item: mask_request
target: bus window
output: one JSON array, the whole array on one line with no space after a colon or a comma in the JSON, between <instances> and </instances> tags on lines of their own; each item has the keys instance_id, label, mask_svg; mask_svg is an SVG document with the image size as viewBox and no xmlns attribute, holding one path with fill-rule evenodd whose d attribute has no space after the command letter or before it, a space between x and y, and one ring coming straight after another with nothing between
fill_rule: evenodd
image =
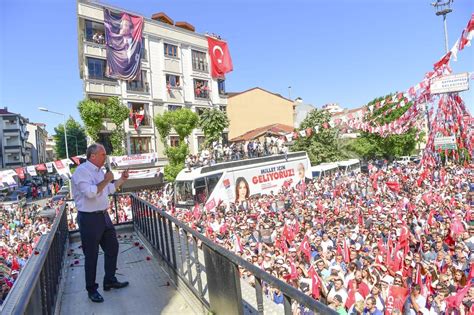
<instances>
[{"instance_id":1,"label":"bus window","mask_svg":"<svg viewBox=\"0 0 474 315\"><path fill-rule=\"evenodd\" d=\"M192 182L190 181L177 181L176 184L175 192L176 198L176 203L179 204L186 204L193 203L192 188Z\"/></svg>"},{"instance_id":2,"label":"bus window","mask_svg":"<svg viewBox=\"0 0 474 315\"><path fill-rule=\"evenodd\" d=\"M222 175L222 173L217 174L211 175L206 177L207 183L208 193L209 195L212 194L213 191L219 180Z\"/></svg>"},{"instance_id":3,"label":"bus window","mask_svg":"<svg viewBox=\"0 0 474 315\"><path fill-rule=\"evenodd\" d=\"M195 201L196 201L201 204L205 203L208 197L207 189L206 184L205 178L197 178L194 183L195 191L196 195L195 196Z\"/></svg>"}]
</instances>

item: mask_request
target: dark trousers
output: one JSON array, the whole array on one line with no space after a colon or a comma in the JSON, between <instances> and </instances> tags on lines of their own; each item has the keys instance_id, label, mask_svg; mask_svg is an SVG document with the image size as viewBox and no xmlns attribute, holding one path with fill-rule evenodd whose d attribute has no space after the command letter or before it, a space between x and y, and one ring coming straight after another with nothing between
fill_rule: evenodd
<instances>
[{"instance_id":1,"label":"dark trousers","mask_svg":"<svg viewBox=\"0 0 474 315\"><path fill-rule=\"evenodd\" d=\"M100 213L94 213L78 212L78 221L81 237L83 252L85 256L85 272L86 288L88 292L93 292L97 290L98 286L96 282L96 274L99 246L99 244L104 252L104 268L105 270L104 283L111 283L117 281L115 277L119 245L117 240L115 228L107 212Z\"/></svg>"}]
</instances>

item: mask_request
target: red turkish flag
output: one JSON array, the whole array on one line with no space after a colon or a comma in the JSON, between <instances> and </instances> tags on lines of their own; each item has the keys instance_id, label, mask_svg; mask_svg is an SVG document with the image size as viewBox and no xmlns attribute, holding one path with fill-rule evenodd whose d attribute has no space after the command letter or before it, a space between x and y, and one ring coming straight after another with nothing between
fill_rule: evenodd
<instances>
[{"instance_id":1,"label":"red turkish flag","mask_svg":"<svg viewBox=\"0 0 474 315\"><path fill-rule=\"evenodd\" d=\"M299 250L299 251L304 253L308 259L308 261L310 260L311 256L310 244L309 244L307 235L306 234L303 240L300 245Z\"/></svg>"},{"instance_id":2,"label":"red turkish flag","mask_svg":"<svg viewBox=\"0 0 474 315\"><path fill-rule=\"evenodd\" d=\"M216 39L212 37L207 37L208 41L208 51L210 56L211 62L211 74L213 78L220 78L224 77L225 73L227 73L233 70L232 60L230 54L228 47L226 42Z\"/></svg>"},{"instance_id":3,"label":"red turkish flag","mask_svg":"<svg viewBox=\"0 0 474 315\"><path fill-rule=\"evenodd\" d=\"M319 279L317 273L312 265L308 271L308 274L310 277L312 281L312 295L314 299L318 300L320 296L320 292L319 288L320 284Z\"/></svg>"},{"instance_id":4,"label":"red turkish flag","mask_svg":"<svg viewBox=\"0 0 474 315\"><path fill-rule=\"evenodd\" d=\"M402 312L404 304L408 295L408 289L402 287L396 286L391 286L390 285L389 290L385 304L386 309L385 314L386 315L392 314L392 311L396 309Z\"/></svg>"}]
</instances>

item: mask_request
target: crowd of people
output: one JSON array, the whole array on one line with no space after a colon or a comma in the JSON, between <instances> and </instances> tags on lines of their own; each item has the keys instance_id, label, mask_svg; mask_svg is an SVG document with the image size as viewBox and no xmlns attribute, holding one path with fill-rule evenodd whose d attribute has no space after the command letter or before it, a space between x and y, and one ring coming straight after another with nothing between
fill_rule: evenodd
<instances>
[{"instance_id":1,"label":"crowd of people","mask_svg":"<svg viewBox=\"0 0 474 315\"><path fill-rule=\"evenodd\" d=\"M259 139L239 142L224 145L216 143L209 148L204 148L196 155L189 154L185 161L186 168L191 169L196 167L209 166L221 162L234 161L244 159L254 158L278 154L283 154L287 152L287 147L285 146L283 141L275 137L266 137L261 142Z\"/></svg>"},{"instance_id":2,"label":"crowd of people","mask_svg":"<svg viewBox=\"0 0 474 315\"><path fill-rule=\"evenodd\" d=\"M370 165L369 173L352 172L348 174L337 173L332 176L317 179L297 188L286 184L279 193L249 197L245 200L227 205L222 204L210 213L197 204L192 210L177 209L172 206L166 207L169 212L198 231L257 266L343 314L381 314L389 310L394 314L474 314L474 288L474 227L471 210L474 173L471 167L449 166L434 170L424 169L414 163L406 166L384 164L378 167ZM159 206L171 203L161 192L141 192L142 197ZM263 292L278 305L283 303L283 293L266 285ZM241 276L253 285L255 281L252 274L242 268ZM295 304L295 313L305 313L305 309Z\"/></svg>"},{"instance_id":3,"label":"crowd of people","mask_svg":"<svg viewBox=\"0 0 474 315\"><path fill-rule=\"evenodd\" d=\"M50 232L52 222L48 218L39 216L41 208L35 204L30 204L24 205L14 204L7 206L0 206L0 288L1 292L0 297L0 305L5 300L20 272L31 255L41 236Z\"/></svg>"}]
</instances>

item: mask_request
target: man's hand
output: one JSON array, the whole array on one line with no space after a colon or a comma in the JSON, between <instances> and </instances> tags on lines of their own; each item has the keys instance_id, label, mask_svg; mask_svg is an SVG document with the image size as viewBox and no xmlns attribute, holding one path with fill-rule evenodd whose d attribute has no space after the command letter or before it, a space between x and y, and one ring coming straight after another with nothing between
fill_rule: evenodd
<instances>
[{"instance_id":1,"label":"man's hand","mask_svg":"<svg viewBox=\"0 0 474 315\"><path fill-rule=\"evenodd\" d=\"M112 172L111 171L107 171L109 172L106 172L104 176L104 180L108 182L106 183L109 183L113 181L114 180L114 176Z\"/></svg>"},{"instance_id":2,"label":"man's hand","mask_svg":"<svg viewBox=\"0 0 474 315\"><path fill-rule=\"evenodd\" d=\"M127 169L123 172L122 172L121 176L121 180L125 181L128 180L129 176L129 169Z\"/></svg>"}]
</instances>

